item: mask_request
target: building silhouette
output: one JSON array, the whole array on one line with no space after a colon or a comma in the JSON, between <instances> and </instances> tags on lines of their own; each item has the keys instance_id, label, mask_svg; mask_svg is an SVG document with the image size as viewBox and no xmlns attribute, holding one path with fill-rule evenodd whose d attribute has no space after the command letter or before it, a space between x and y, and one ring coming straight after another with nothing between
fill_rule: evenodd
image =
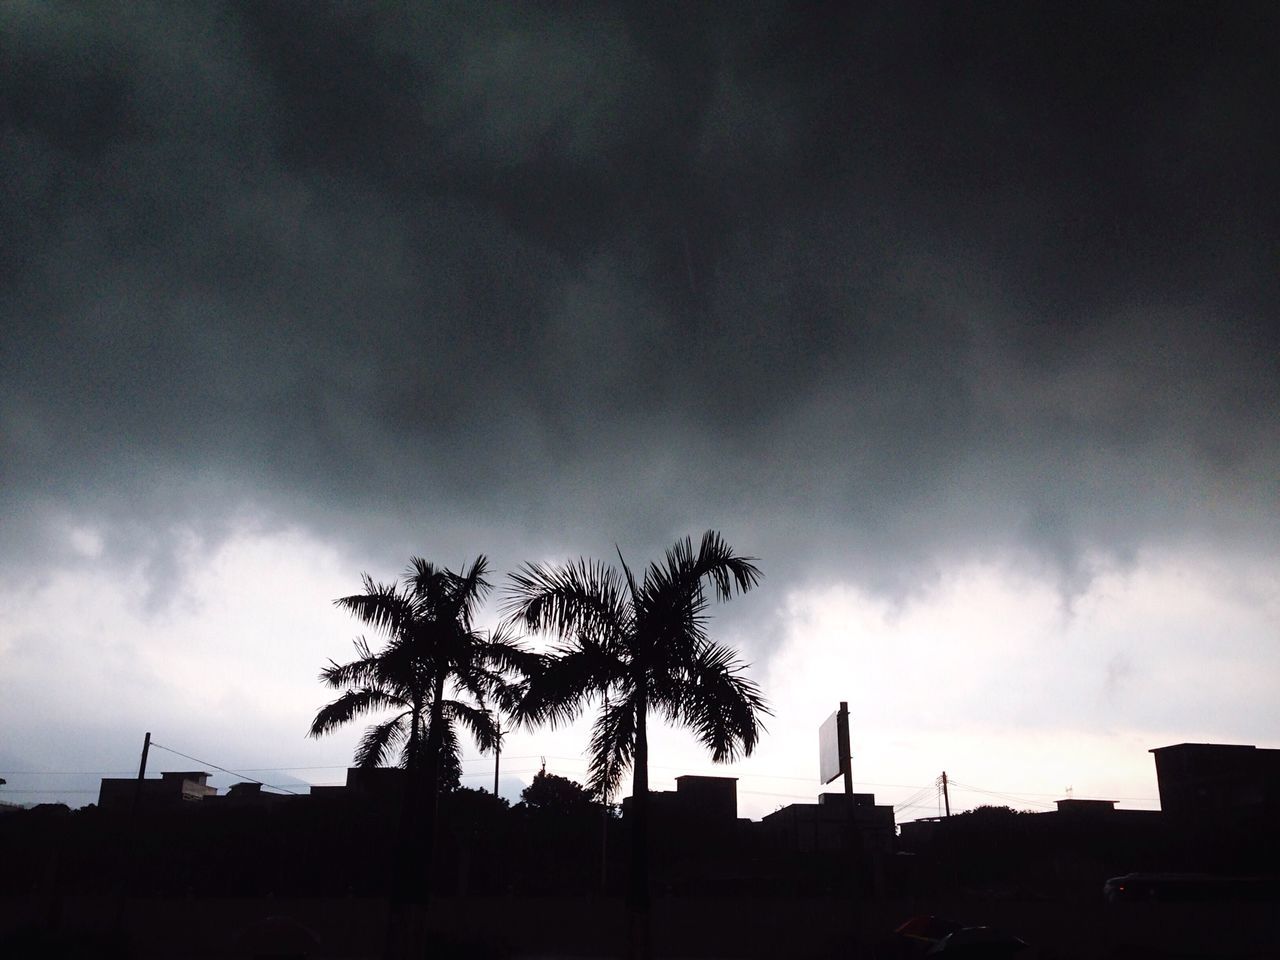
<instances>
[{"instance_id":1,"label":"building silhouette","mask_svg":"<svg viewBox=\"0 0 1280 960\"><path fill-rule=\"evenodd\" d=\"M762 833L776 846L799 852L860 851L888 856L894 849L895 827L893 806L876 804L874 794L855 793L850 796L843 793L828 792L820 795L817 803L794 803L765 816L760 825Z\"/></svg>"},{"instance_id":2,"label":"building silhouette","mask_svg":"<svg viewBox=\"0 0 1280 960\"><path fill-rule=\"evenodd\" d=\"M98 803L99 808L109 811L129 810L136 803L145 808L177 806L187 802L200 801L217 795L217 788L208 785L207 781L211 774L205 771L176 771L162 773L159 779L115 778L105 778L101 780Z\"/></svg>"},{"instance_id":3,"label":"building silhouette","mask_svg":"<svg viewBox=\"0 0 1280 960\"><path fill-rule=\"evenodd\" d=\"M1259 749L1255 746L1200 743L1184 743L1153 749L1162 810L1174 818L1185 819L1214 820L1226 817L1273 820L1280 815L1280 749Z\"/></svg>"}]
</instances>

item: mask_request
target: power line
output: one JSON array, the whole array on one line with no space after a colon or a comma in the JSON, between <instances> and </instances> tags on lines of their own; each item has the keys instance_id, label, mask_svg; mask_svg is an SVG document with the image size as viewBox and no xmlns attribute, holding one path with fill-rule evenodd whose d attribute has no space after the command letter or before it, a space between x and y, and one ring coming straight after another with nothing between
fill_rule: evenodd
<instances>
[{"instance_id":1,"label":"power line","mask_svg":"<svg viewBox=\"0 0 1280 960\"><path fill-rule=\"evenodd\" d=\"M949 782L954 786L966 791L980 794L1013 803L1024 804L1030 804L1050 810L1054 809L1054 805L996 792L986 790L958 782L953 779Z\"/></svg>"},{"instance_id":2,"label":"power line","mask_svg":"<svg viewBox=\"0 0 1280 960\"><path fill-rule=\"evenodd\" d=\"M808 795L792 793L771 792L750 790L741 790L737 792L745 795L762 796L793 799L807 799Z\"/></svg>"},{"instance_id":3,"label":"power line","mask_svg":"<svg viewBox=\"0 0 1280 960\"><path fill-rule=\"evenodd\" d=\"M136 771L96 771L92 770L78 771L33 771L29 770L19 771L0 769L0 776L8 777L21 776L33 777L54 776L89 776L126 775L131 776L136 775Z\"/></svg>"},{"instance_id":4,"label":"power line","mask_svg":"<svg viewBox=\"0 0 1280 960\"><path fill-rule=\"evenodd\" d=\"M236 767L243 772L286 772L312 770L345 769L349 767L344 764L335 764L331 765L293 766L277 766L253 768L249 767Z\"/></svg>"},{"instance_id":5,"label":"power line","mask_svg":"<svg viewBox=\"0 0 1280 960\"><path fill-rule=\"evenodd\" d=\"M197 763L203 764L225 773L238 777L243 777L249 781L296 796L301 796L297 792L282 786L269 784L252 777L247 777L243 774L203 759L197 758L160 744L152 740L150 745L155 748L161 749Z\"/></svg>"},{"instance_id":6,"label":"power line","mask_svg":"<svg viewBox=\"0 0 1280 960\"><path fill-rule=\"evenodd\" d=\"M789 775L779 775L742 771L737 774L738 779L753 778L779 779L796 781L824 786L816 777L804 777ZM914 790L932 788L933 785L884 783L861 781L854 781L854 787L867 787L909 789ZM685 770L688 768L654 764L650 764L649 769L672 770ZM715 776L722 775L715 773L707 773L700 775ZM550 758L554 759L573 759L571 758Z\"/></svg>"},{"instance_id":7,"label":"power line","mask_svg":"<svg viewBox=\"0 0 1280 960\"><path fill-rule=\"evenodd\" d=\"M281 785L270 784L246 775L250 773L348 769L346 764L247 767L229 768L153 743L157 747L184 758L283 792L298 795L295 791ZM1016 803L1029 803L1049 809L1053 806L1027 798L1047 797L1056 798L1059 794L1011 790L997 791L966 784L951 779L950 783L960 789ZM133 771L111 770L22 770L0 771L5 776L129 776ZM891 789L908 789L916 792L894 806L904 808L916 805L915 801L934 785L864 782L854 786ZM815 778L743 771L737 774L738 780L780 780L815 784ZM584 768L588 765L585 758L547 755L550 759ZM743 794L801 798L808 795L763 791L741 790ZM1158 803L1158 797L1117 796L1109 798L1127 802ZM33 792L81 793L94 791L51 788L46 790L21 791L9 788L6 793ZM649 769L688 771L685 767L651 764ZM462 763L488 763L488 757L463 758ZM540 755L510 756L511 761L540 759ZM529 773L531 769L518 768L506 771L512 774ZM484 773L462 774L468 777L488 775ZM703 771L703 775L722 775Z\"/></svg>"},{"instance_id":8,"label":"power line","mask_svg":"<svg viewBox=\"0 0 1280 960\"><path fill-rule=\"evenodd\" d=\"M1002 791L983 791L979 788L972 787L968 788L982 792L996 792L1005 795L1023 797L1049 797L1061 799L1061 792L1051 793L1042 793L1023 791L1006 790ZM1108 796L1108 799L1118 800L1137 801L1157 802L1159 797L1138 797ZM953 778L949 780L953 784L960 785Z\"/></svg>"},{"instance_id":9,"label":"power line","mask_svg":"<svg viewBox=\"0 0 1280 960\"><path fill-rule=\"evenodd\" d=\"M924 787L894 805L895 810L917 806L929 793L929 787Z\"/></svg>"},{"instance_id":10,"label":"power line","mask_svg":"<svg viewBox=\"0 0 1280 960\"><path fill-rule=\"evenodd\" d=\"M54 794L58 795L67 794L96 794L100 791L93 789L66 789L62 788L30 789L10 789L6 787L3 791L0 791L0 798L13 794Z\"/></svg>"}]
</instances>

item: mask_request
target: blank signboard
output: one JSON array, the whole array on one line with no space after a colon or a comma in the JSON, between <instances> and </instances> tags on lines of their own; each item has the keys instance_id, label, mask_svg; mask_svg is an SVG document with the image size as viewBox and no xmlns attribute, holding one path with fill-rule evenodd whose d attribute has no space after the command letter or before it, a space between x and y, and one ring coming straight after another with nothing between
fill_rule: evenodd
<instances>
[{"instance_id":1,"label":"blank signboard","mask_svg":"<svg viewBox=\"0 0 1280 960\"><path fill-rule=\"evenodd\" d=\"M843 773L850 754L849 741L847 704L842 703L840 709L829 716L827 720L821 725L819 733L820 769L820 782L824 784L832 781Z\"/></svg>"}]
</instances>

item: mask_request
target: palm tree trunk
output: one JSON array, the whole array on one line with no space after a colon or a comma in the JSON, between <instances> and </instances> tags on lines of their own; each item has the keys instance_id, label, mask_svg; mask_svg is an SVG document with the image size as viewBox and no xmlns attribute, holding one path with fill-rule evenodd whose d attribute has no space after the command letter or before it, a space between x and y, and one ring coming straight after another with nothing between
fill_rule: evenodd
<instances>
[{"instance_id":1,"label":"palm tree trunk","mask_svg":"<svg viewBox=\"0 0 1280 960\"><path fill-rule=\"evenodd\" d=\"M647 960L651 955L650 854L648 838L649 830L648 747L647 736L647 696L642 691L637 698L636 711L636 737L633 767L633 781L631 837L631 857L628 890L628 908L630 932L630 948L632 960Z\"/></svg>"},{"instance_id":2,"label":"palm tree trunk","mask_svg":"<svg viewBox=\"0 0 1280 960\"><path fill-rule=\"evenodd\" d=\"M398 836L400 841L393 854L392 879L384 954L387 960L399 960L413 955L407 906L416 900L416 885L418 881L415 871L419 864L418 850L421 846L417 812L421 771L420 752L417 746L421 729L422 700L416 697L411 703L411 729L405 757L405 784L401 801Z\"/></svg>"},{"instance_id":3,"label":"palm tree trunk","mask_svg":"<svg viewBox=\"0 0 1280 960\"><path fill-rule=\"evenodd\" d=\"M413 886L416 902L425 907L430 898L438 793L440 755L443 739L443 701L445 678L441 675L435 679L425 747L424 767L421 778L421 791L415 799L421 813L417 820L419 827L415 851L415 868L417 882Z\"/></svg>"},{"instance_id":4,"label":"palm tree trunk","mask_svg":"<svg viewBox=\"0 0 1280 960\"><path fill-rule=\"evenodd\" d=\"M415 851L420 847L418 811L422 770L418 745L421 729L422 700L415 697L411 706L411 728L406 755L404 792L402 796L399 823L399 836L402 842L396 854L393 872L393 896L403 902L412 900L411 890L414 883Z\"/></svg>"}]
</instances>

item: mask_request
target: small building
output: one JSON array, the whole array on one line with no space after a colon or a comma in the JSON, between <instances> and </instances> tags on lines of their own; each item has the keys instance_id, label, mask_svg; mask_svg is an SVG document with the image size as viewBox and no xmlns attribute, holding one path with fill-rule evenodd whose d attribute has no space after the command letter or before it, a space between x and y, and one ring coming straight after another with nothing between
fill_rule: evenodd
<instances>
[{"instance_id":1,"label":"small building","mask_svg":"<svg viewBox=\"0 0 1280 960\"><path fill-rule=\"evenodd\" d=\"M867 853L892 854L895 832L893 806L876 804L874 794L822 793L815 804L791 804L762 818L761 827L763 834L775 847L804 853L861 849Z\"/></svg>"},{"instance_id":2,"label":"small building","mask_svg":"<svg viewBox=\"0 0 1280 960\"><path fill-rule=\"evenodd\" d=\"M334 801L375 807L386 810L397 809L408 787L408 772L402 768L386 767L356 767L347 769L344 785L318 785L310 787L309 796L326 801Z\"/></svg>"},{"instance_id":3,"label":"small building","mask_svg":"<svg viewBox=\"0 0 1280 960\"><path fill-rule=\"evenodd\" d=\"M677 789L673 791L649 791L650 814L655 818L698 826L735 824L737 820L737 778L691 775L683 775L675 778ZM624 818L632 811L633 797L625 797L622 804Z\"/></svg>"},{"instance_id":4,"label":"small building","mask_svg":"<svg viewBox=\"0 0 1280 960\"><path fill-rule=\"evenodd\" d=\"M135 802L148 808L160 806L179 806L185 802L199 801L217 795L217 788L208 785L207 781L211 774L204 771L178 771L174 772L162 772L159 779L115 778L105 778L101 780L98 807L104 810L130 810Z\"/></svg>"},{"instance_id":5,"label":"small building","mask_svg":"<svg viewBox=\"0 0 1280 960\"><path fill-rule=\"evenodd\" d=\"M264 791L262 782L251 781L235 783L229 787L226 795L217 798L219 804L236 808L245 807L262 807L298 798L287 794Z\"/></svg>"},{"instance_id":6,"label":"small building","mask_svg":"<svg viewBox=\"0 0 1280 960\"><path fill-rule=\"evenodd\" d=\"M1116 813L1115 805L1116 801L1094 799L1072 798L1067 798L1055 801L1057 813L1069 816L1104 816Z\"/></svg>"},{"instance_id":7,"label":"small building","mask_svg":"<svg viewBox=\"0 0 1280 960\"><path fill-rule=\"evenodd\" d=\"M945 828L945 823L950 817L934 816L905 821L898 825L898 845L901 850L908 852L913 852L924 848L936 838L939 832Z\"/></svg>"}]
</instances>

